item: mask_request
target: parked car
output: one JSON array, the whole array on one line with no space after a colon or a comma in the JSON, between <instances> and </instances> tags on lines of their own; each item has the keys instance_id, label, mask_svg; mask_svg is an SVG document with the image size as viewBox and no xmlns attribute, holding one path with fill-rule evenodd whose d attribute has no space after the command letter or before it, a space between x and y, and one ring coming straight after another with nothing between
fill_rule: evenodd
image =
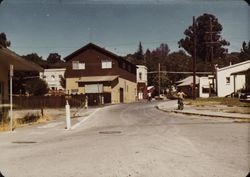
<instances>
[{"instance_id":1,"label":"parked car","mask_svg":"<svg viewBox=\"0 0 250 177\"><path fill-rule=\"evenodd\" d=\"M250 92L241 92L240 95L239 100L243 102L250 102Z\"/></svg>"}]
</instances>

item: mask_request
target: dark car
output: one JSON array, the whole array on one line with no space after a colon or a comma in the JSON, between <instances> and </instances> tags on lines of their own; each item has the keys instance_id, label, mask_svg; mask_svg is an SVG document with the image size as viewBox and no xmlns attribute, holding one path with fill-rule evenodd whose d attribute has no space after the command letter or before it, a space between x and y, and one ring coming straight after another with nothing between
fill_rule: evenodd
<instances>
[{"instance_id":1,"label":"dark car","mask_svg":"<svg viewBox=\"0 0 250 177\"><path fill-rule=\"evenodd\" d=\"M250 102L250 92L244 92L240 93L240 101L245 102Z\"/></svg>"}]
</instances>

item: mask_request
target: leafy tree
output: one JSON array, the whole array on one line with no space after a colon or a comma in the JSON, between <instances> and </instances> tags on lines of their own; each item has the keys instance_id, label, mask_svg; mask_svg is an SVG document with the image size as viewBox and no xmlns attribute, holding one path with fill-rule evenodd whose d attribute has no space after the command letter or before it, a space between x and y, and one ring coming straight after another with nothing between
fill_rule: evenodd
<instances>
[{"instance_id":1,"label":"leafy tree","mask_svg":"<svg viewBox=\"0 0 250 177\"><path fill-rule=\"evenodd\" d=\"M164 62L167 60L170 50L167 44L162 43L161 45L160 43L160 47L158 47L151 52L149 51L151 50L147 50L145 54L146 66L147 66L149 71L157 71L158 69L158 65L160 62L161 66L164 66Z\"/></svg>"},{"instance_id":2,"label":"leafy tree","mask_svg":"<svg viewBox=\"0 0 250 177\"><path fill-rule=\"evenodd\" d=\"M57 53L50 53L47 59L47 62L51 64L59 63L62 62L61 59L61 55L60 55Z\"/></svg>"},{"instance_id":3,"label":"leafy tree","mask_svg":"<svg viewBox=\"0 0 250 177\"><path fill-rule=\"evenodd\" d=\"M242 47L239 58L240 58L241 61L249 60L250 56L250 42L249 40L248 44L244 41L242 45Z\"/></svg>"},{"instance_id":4,"label":"leafy tree","mask_svg":"<svg viewBox=\"0 0 250 177\"><path fill-rule=\"evenodd\" d=\"M249 6L250 6L250 0L245 0Z\"/></svg>"},{"instance_id":5,"label":"leafy tree","mask_svg":"<svg viewBox=\"0 0 250 177\"><path fill-rule=\"evenodd\" d=\"M5 33L0 33L0 46L4 47L5 48L10 47L10 43L11 45L10 41L8 41Z\"/></svg>"},{"instance_id":6,"label":"leafy tree","mask_svg":"<svg viewBox=\"0 0 250 177\"><path fill-rule=\"evenodd\" d=\"M60 84L65 90L66 86L66 81L65 77L61 76L60 77Z\"/></svg>"},{"instance_id":7,"label":"leafy tree","mask_svg":"<svg viewBox=\"0 0 250 177\"><path fill-rule=\"evenodd\" d=\"M34 78L36 79L32 79L27 81L25 86L26 90L27 91L31 94L36 96L45 95L49 91L47 83L43 80L39 78Z\"/></svg>"},{"instance_id":8,"label":"leafy tree","mask_svg":"<svg viewBox=\"0 0 250 177\"><path fill-rule=\"evenodd\" d=\"M227 52L227 49L223 47L225 46L229 46L229 42L221 38L221 32L223 28L221 24L219 23L217 18L214 15L210 14L203 14L197 18L195 22L196 30L196 38L197 44L196 42L197 59L207 63L208 62L214 62L210 60L211 58L211 52L210 47L212 44L213 48L213 54L214 58L220 59L224 59ZM184 33L186 37L182 39L178 42L179 46L180 47L184 48L190 55L193 55L194 49L194 30L193 26L189 26L188 29L186 29ZM211 20L212 32L213 33L210 33L210 22ZM212 41L210 38L212 34ZM212 66L210 66L210 70Z\"/></svg>"},{"instance_id":9,"label":"leafy tree","mask_svg":"<svg viewBox=\"0 0 250 177\"><path fill-rule=\"evenodd\" d=\"M39 72L35 71L16 71L14 72L13 83L13 93L16 94L24 94L26 90L25 87L25 83L29 80L35 77L38 77L39 76Z\"/></svg>"},{"instance_id":10,"label":"leafy tree","mask_svg":"<svg viewBox=\"0 0 250 177\"><path fill-rule=\"evenodd\" d=\"M132 61L136 64L144 65L145 63L144 59L143 48L141 42L139 42L138 48L137 52L134 53L133 58L134 61Z\"/></svg>"},{"instance_id":11,"label":"leafy tree","mask_svg":"<svg viewBox=\"0 0 250 177\"><path fill-rule=\"evenodd\" d=\"M162 91L164 89L165 91L167 87L168 88L171 83L171 81L169 79L168 75L167 75L164 73L160 73L160 86ZM149 77L148 81L148 85L151 85L155 86L157 92L158 92L159 86L159 74L157 73L153 73L155 74L150 74Z\"/></svg>"},{"instance_id":12,"label":"leafy tree","mask_svg":"<svg viewBox=\"0 0 250 177\"><path fill-rule=\"evenodd\" d=\"M160 47L156 48L156 52L159 56L161 59L165 60L168 55L170 51L168 44L162 43L161 42Z\"/></svg>"},{"instance_id":13,"label":"leafy tree","mask_svg":"<svg viewBox=\"0 0 250 177\"><path fill-rule=\"evenodd\" d=\"M144 58L143 55L143 48L141 42L139 42L139 44L138 49L136 53L139 59L143 59Z\"/></svg>"},{"instance_id":14,"label":"leafy tree","mask_svg":"<svg viewBox=\"0 0 250 177\"><path fill-rule=\"evenodd\" d=\"M159 79L159 75L157 72L159 68L159 62L161 66L161 70L166 70L165 66L164 64L168 57L169 52L170 50L167 44L162 43L162 44L151 52L150 50L146 50L145 55L146 66L147 66L149 72L152 71L156 72L157 73L152 73L148 75L148 84L150 85L154 85L157 89L158 91ZM170 83L171 83L167 74L162 73L160 74L161 82L161 88L163 89L167 88Z\"/></svg>"},{"instance_id":15,"label":"leafy tree","mask_svg":"<svg viewBox=\"0 0 250 177\"><path fill-rule=\"evenodd\" d=\"M167 59L164 63L165 67L166 65L166 70L169 71L179 72L182 71L192 71L192 67L190 67L192 63L192 61L191 57L186 54L183 50L181 50L177 52L173 52L169 54ZM172 74L174 73L168 75L168 76L172 83L174 83L179 80L187 76L183 74Z\"/></svg>"},{"instance_id":16,"label":"leafy tree","mask_svg":"<svg viewBox=\"0 0 250 177\"><path fill-rule=\"evenodd\" d=\"M39 65L44 68L48 68L49 67L48 63L44 60L43 59L42 57L38 56L38 54L36 53L32 53L30 54L29 54L22 56L24 58Z\"/></svg>"}]
</instances>

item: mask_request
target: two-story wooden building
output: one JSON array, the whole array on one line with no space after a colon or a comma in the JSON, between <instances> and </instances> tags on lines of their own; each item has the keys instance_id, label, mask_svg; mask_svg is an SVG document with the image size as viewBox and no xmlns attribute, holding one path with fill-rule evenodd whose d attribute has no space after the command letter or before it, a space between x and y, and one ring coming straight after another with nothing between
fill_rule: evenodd
<instances>
[{"instance_id":1,"label":"two-story wooden building","mask_svg":"<svg viewBox=\"0 0 250 177\"><path fill-rule=\"evenodd\" d=\"M79 49L66 57L65 56L65 60L68 64L65 72L66 84L66 91L70 94L86 94L90 100L96 98L96 94L104 103L126 103L135 101L137 92L136 77L136 66L121 57L94 44L90 43L85 46ZM101 100L93 100L98 102Z\"/></svg>"}]
</instances>

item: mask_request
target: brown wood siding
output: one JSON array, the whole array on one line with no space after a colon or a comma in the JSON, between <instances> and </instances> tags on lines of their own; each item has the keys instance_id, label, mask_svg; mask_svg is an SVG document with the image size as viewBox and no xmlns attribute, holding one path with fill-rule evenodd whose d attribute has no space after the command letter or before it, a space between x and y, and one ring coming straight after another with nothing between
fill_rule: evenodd
<instances>
[{"instance_id":1,"label":"brown wood siding","mask_svg":"<svg viewBox=\"0 0 250 177\"><path fill-rule=\"evenodd\" d=\"M119 75L120 77L133 82L136 82L136 74L135 69L136 66L132 64L127 62L123 59L119 57L111 56L106 55L105 53L92 48L88 48L90 49L85 50L77 55L74 56L67 61L67 67L65 73L65 77L68 78L77 78L89 76L102 76L115 75ZM85 69L83 70L73 70L72 67L72 61L77 61L84 62L85 64ZM112 60L112 68L110 69L102 69L101 67L102 63L101 65L102 60ZM131 72L128 72L128 68L122 68L122 64L124 61L128 67L130 64Z\"/></svg>"}]
</instances>

